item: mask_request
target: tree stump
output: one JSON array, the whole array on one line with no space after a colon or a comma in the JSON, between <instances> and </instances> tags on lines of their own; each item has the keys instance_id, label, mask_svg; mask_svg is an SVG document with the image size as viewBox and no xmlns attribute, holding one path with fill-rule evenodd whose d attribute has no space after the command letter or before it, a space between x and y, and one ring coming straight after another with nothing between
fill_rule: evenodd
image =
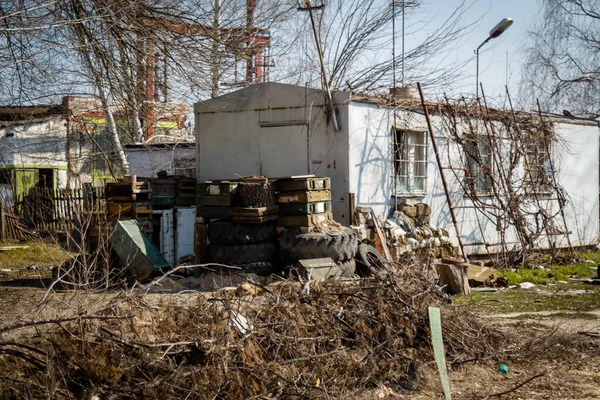
<instances>
[{"instance_id":1,"label":"tree stump","mask_svg":"<svg viewBox=\"0 0 600 400\"><path fill-rule=\"evenodd\" d=\"M275 205L275 194L273 185L265 178L254 178L238 183L238 191L240 202L242 207L267 207Z\"/></svg>"},{"instance_id":2,"label":"tree stump","mask_svg":"<svg viewBox=\"0 0 600 400\"><path fill-rule=\"evenodd\" d=\"M470 286L468 280L468 266L464 264L456 265L450 264L438 263L436 266L437 271L440 281L440 286L446 286L447 293L452 294L460 294L467 295L471 293Z\"/></svg>"}]
</instances>

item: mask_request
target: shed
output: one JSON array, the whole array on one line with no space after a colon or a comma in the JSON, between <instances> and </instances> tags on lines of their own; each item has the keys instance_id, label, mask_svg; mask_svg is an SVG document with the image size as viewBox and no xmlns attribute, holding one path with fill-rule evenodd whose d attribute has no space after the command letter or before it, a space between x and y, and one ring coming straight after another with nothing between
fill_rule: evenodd
<instances>
[{"instance_id":1,"label":"shed","mask_svg":"<svg viewBox=\"0 0 600 400\"><path fill-rule=\"evenodd\" d=\"M387 217L407 204L424 203L431 207L431 225L447 229L458 243L427 123L419 102L407 101L392 105L382 99L362 97L341 90L332 94L340 127L340 131L334 131L327 108L326 96L322 90L276 83L260 83L222 96L195 104L197 181L229 179L237 176L262 175L269 177L311 174L330 177L332 182L332 206L335 220L347 225L351 224L351 198L358 205L371 206L378 215ZM486 113L472 114L467 110L432 103L430 107L432 127L458 228L466 253L473 254L514 249L524 245L539 248L592 245L597 243L599 231L599 131L597 122L583 119L571 119L556 115L490 110Z\"/></svg>"}]
</instances>

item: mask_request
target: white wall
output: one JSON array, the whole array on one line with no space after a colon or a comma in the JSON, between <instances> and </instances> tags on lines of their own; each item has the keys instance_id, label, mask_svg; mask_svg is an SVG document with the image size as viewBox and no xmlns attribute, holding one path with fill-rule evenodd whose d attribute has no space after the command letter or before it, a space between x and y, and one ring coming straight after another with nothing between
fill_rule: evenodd
<instances>
[{"instance_id":1,"label":"white wall","mask_svg":"<svg viewBox=\"0 0 600 400\"><path fill-rule=\"evenodd\" d=\"M390 109L367 103L351 102L349 109L349 154L350 192L356 193L356 204L372 206L378 215L390 217L396 200L393 195L393 144L391 133L394 117ZM598 145L598 127L591 125L556 123L555 132L558 139L554 146L554 159L558 182L565 190L569 199L565 212L568 230L572 232L569 237L573 246L595 244L598 239L599 226L598 181L599 150ZM437 145L444 165L454 167L454 171L445 170L451 200L454 206L461 237L468 254L486 253L486 246L473 244L486 242L490 244L500 243L502 239L496 225L497 219L486 217L472 208L473 202L465 195L460 183L463 178L463 172L456 168L464 164L462 152L454 141L448 139L440 115L431 115ZM427 190L425 196L413 196L415 200L429 204L432 208L431 225L449 230L455 244L456 238L432 145L428 136ZM417 112L397 111L396 126L401 129L427 131L425 116ZM511 249L519 243L515 230L508 227L505 231L505 239ZM559 210L555 198L546 196L547 208L555 213ZM562 246L567 246L567 237L558 235L551 237ZM541 238L536 242L541 248L549 247L546 238ZM558 228L563 228L561 215L557 215L555 219ZM536 203L525 198L524 202L531 210ZM493 205L494 199L483 196L482 201ZM502 250L497 245L487 249L492 252ZM522 165L516 174L523 174ZM503 146L509 146L511 142L505 141Z\"/></svg>"},{"instance_id":2,"label":"white wall","mask_svg":"<svg viewBox=\"0 0 600 400\"><path fill-rule=\"evenodd\" d=\"M346 101L348 96L345 92L335 95L334 100L339 112L339 119L342 129L335 133L331 123L327 121L324 92L318 90L273 83L265 83L256 85L213 99L195 104L196 125L197 181L235 178L251 175L264 175L268 177L313 174L317 176L330 177L332 182L332 205L335 219L342 223L349 223L348 177L348 118Z\"/></svg>"},{"instance_id":3,"label":"white wall","mask_svg":"<svg viewBox=\"0 0 600 400\"><path fill-rule=\"evenodd\" d=\"M38 123L33 123L7 128L8 127L0 128L0 165L21 167L40 166L67 166L66 153L66 133L67 131L65 119L59 117L51 120ZM14 134L13 138L5 135L9 132Z\"/></svg>"},{"instance_id":4,"label":"white wall","mask_svg":"<svg viewBox=\"0 0 600 400\"><path fill-rule=\"evenodd\" d=\"M175 174L174 161L182 159L194 159L196 150L192 147L178 147L174 144L174 148L163 148L154 146L138 147L126 147L126 152L129 164L129 173L142 177L156 177L158 172L165 170L170 174Z\"/></svg>"}]
</instances>

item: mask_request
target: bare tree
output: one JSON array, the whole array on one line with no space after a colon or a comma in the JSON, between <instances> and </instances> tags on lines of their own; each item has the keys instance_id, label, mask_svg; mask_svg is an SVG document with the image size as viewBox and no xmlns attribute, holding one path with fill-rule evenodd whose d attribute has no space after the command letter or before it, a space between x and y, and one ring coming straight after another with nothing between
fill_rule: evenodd
<instances>
[{"instance_id":1,"label":"bare tree","mask_svg":"<svg viewBox=\"0 0 600 400\"><path fill-rule=\"evenodd\" d=\"M547 109L559 112L566 108L566 114L571 113L580 116L597 118L600 114L600 2L596 0L543 0L540 18L529 34L529 40L526 47L527 61L525 69L522 96L533 106L537 97Z\"/></svg>"}]
</instances>

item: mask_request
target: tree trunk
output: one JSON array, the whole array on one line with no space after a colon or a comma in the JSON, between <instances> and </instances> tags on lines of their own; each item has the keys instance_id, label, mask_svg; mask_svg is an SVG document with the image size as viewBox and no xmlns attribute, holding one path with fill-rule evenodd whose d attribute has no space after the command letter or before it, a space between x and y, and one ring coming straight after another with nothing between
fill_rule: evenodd
<instances>
[{"instance_id":1,"label":"tree trunk","mask_svg":"<svg viewBox=\"0 0 600 400\"><path fill-rule=\"evenodd\" d=\"M468 280L468 266L464 264L457 265L438 263L436 266L440 281L440 286L446 286L447 293L452 294L460 294L467 295L471 293L470 286Z\"/></svg>"}]
</instances>

